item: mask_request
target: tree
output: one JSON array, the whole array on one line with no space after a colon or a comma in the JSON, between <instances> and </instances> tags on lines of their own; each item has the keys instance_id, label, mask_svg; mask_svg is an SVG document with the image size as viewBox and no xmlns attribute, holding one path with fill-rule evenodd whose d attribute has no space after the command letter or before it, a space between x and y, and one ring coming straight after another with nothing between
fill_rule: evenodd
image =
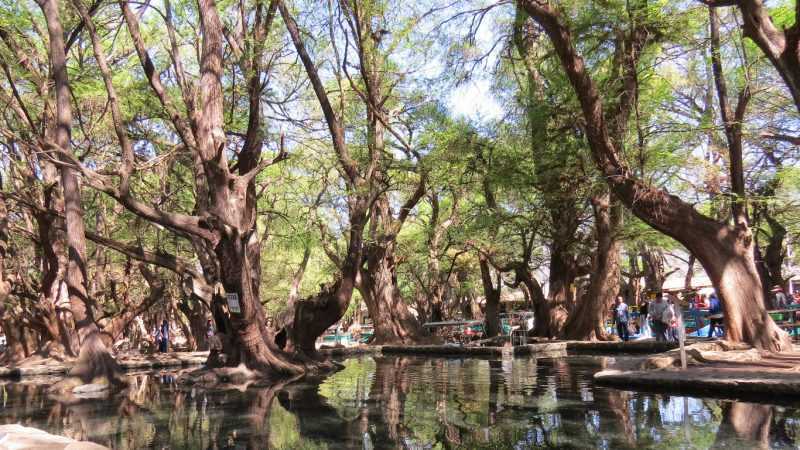
<instances>
[{"instance_id":1,"label":"tree","mask_svg":"<svg viewBox=\"0 0 800 450\"><path fill-rule=\"evenodd\" d=\"M588 73L584 60L577 52L572 42L572 33L562 14L553 7L530 0L521 0L520 4L542 27L548 36L580 102L586 124L587 139L596 163L615 194L635 215L656 229L680 242L696 256L706 270L723 299L726 311L725 325L728 338L734 341L745 341L757 347L772 350L787 349L788 335L778 328L766 312L763 294L753 258L752 236L746 224L739 223L732 225L716 221L697 212L693 207L674 196L646 184L634 176L620 155L619 149L622 143L614 140L605 114L606 108L592 77ZM627 71L635 71L638 60L650 35L645 27L632 31L640 34L626 59L625 67ZM631 106L625 99L633 98L635 83L623 83L621 107Z\"/></svg>"}]
</instances>

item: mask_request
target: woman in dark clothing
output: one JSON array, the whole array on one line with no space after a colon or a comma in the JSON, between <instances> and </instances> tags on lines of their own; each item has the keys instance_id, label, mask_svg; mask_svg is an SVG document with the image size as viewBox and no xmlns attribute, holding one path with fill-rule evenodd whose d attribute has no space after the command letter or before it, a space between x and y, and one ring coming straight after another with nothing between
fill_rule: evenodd
<instances>
[{"instance_id":1,"label":"woman in dark clothing","mask_svg":"<svg viewBox=\"0 0 800 450\"><path fill-rule=\"evenodd\" d=\"M166 353L167 351L169 340L169 327L168 320L164 319L161 326L160 332L161 338L159 344L159 351L162 353Z\"/></svg>"},{"instance_id":2,"label":"woman in dark clothing","mask_svg":"<svg viewBox=\"0 0 800 450\"><path fill-rule=\"evenodd\" d=\"M716 329L723 330L724 316L721 302L715 293L712 293L709 298L709 327L708 338L712 338Z\"/></svg>"}]
</instances>

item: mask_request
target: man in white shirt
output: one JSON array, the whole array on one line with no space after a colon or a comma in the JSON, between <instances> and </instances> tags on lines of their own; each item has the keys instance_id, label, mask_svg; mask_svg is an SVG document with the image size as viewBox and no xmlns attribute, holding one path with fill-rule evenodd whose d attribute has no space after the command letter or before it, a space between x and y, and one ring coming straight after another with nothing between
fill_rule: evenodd
<instances>
[{"instance_id":1,"label":"man in white shirt","mask_svg":"<svg viewBox=\"0 0 800 450\"><path fill-rule=\"evenodd\" d=\"M653 332L658 342L663 342L667 341L666 333L670 324L664 322L665 315L669 315L669 304L665 301L661 292L657 292L655 300L650 305L648 309L649 314L653 321Z\"/></svg>"}]
</instances>

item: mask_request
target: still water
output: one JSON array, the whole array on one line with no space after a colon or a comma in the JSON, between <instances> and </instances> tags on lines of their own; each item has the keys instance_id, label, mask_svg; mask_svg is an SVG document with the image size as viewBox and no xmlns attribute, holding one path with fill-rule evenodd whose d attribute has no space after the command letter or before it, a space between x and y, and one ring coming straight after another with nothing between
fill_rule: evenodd
<instances>
[{"instance_id":1,"label":"still water","mask_svg":"<svg viewBox=\"0 0 800 450\"><path fill-rule=\"evenodd\" d=\"M79 439L91 440L115 449L336 449L557 448L655 448L668 449L691 448L800 448L800 405L782 406L620 391L593 385L591 375L605 365L604 357L523 358L500 360L365 356L344 361L345 369L325 378L270 386L209 390L175 384L173 376L164 373L132 376L133 386L126 395L110 400L90 400L73 404L57 402L44 392L46 385L8 384L2 387L0 423L21 423Z\"/></svg>"}]
</instances>

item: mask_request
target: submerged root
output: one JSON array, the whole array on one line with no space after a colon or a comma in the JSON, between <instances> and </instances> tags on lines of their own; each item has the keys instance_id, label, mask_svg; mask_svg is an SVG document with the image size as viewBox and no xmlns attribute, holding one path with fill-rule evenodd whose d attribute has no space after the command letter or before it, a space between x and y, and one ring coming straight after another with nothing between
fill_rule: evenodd
<instances>
[{"instance_id":1,"label":"submerged root","mask_svg":"<svg viewBox=\"0 0 800 450\"><path fill-rule=\"evenodd\" d=\"M243 364L233 367L223 367L213 368L205 367L183 373L178 377L177 382L181 384L198 385L205 387L245 390L249 387L255 385L281 383L285 383L298 380L304 377L306 373L289 376L274 372L266 372L249 368Z\"/></svg>"}]
</instances>

